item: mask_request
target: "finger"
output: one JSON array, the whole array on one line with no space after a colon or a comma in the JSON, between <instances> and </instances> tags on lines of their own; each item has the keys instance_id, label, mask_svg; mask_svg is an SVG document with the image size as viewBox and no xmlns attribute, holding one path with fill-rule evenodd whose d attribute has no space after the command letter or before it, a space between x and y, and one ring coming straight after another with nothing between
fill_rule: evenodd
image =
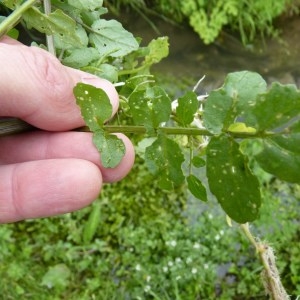
<instances>
[{"instance_id":1,"label":"finger","mask_svg":"<svg viewBox=\"0 0 300 300\"><path fill-rule=\"evenodd\" d=\"M19 220L57 215L77 210L90 204L97 196L100 190L102 182L100 171L95 165L88 161L76 159L55 159L53 160L36 161L10 165L0 166L0 223L14 222Z\"/></svg>"},{"instance_id":2,"label":"finger","mask_svg":"<svg viewBox=\"0 0 300 300\"><path fill-rule=\"evenodd\" d=\"M32 160L38 160L60 158L77 158L90 161L91 162L99 167L102 173L103 179L106 182L114 182L119 180L126 176L130 170L134 162L134 150L132 144L126 136L122 135L118 135L124 142L126 149L125 155L117 167L111 169L107 169L103 167L100 161L100 156L92 141L92 134L84 132L64 132L54 133L39 131L13 136L9 136L1 138L0 157L0 164L11 164L24 162Z\"/></svg>"},{"instance_id":3,"label":"finger","mask_svg":"<svg viewBox=\"0 0 300 300\"><path fill-rule=\"evenodd\" d=\"M2 38L1 36L0 42L12 45L21 45L23 44L18 41L8 36L3 36Z\"/></svg>"},{"instance_id":4,"label":"finger","mask_svg":"<svg viewBox=\"0 0 300 300\"><path fill-rule=\"evenodd\" d=\"M82 126L84 123L74 97L73 93L73 89L77 82L82 82L87 83L103 89L107 94L110 99L115 113L118 107L118 95L113 85L106 80L97 77L81 71L65 67L53 56L48 52L36 47L28 47L23 45L9 44L0 41L0 54L1 68L0 77L1 115L18 117L37 127L47 130L58 131L68 130L77 127Z\"/></svg>"}]
</instances>

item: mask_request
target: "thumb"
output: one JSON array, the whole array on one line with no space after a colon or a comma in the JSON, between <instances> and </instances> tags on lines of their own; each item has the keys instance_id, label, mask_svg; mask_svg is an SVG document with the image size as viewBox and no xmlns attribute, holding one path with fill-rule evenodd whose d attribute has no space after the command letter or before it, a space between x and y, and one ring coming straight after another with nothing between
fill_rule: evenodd
<instances>
[{"instance_id":1,"label":"thumb","mask_svg":"<svg viewBox=\"0 0 300 300\"><path fill-rule=\"evenodd\" d=\"M12 43L7 38L0 42L0 54L1 68L0 77L1 115L18 117L37 127L46 130L67 130L84 125L81 115L73 94L73 89L77 82L84 82L102 88L107 94L111 101L113 107L113 111L116 112L118 105L118 95L113 85L108 81L84 72L63 66L56 58L46 51L36 47L28 47L18 43Z\"/></svg>"}]
</instances>

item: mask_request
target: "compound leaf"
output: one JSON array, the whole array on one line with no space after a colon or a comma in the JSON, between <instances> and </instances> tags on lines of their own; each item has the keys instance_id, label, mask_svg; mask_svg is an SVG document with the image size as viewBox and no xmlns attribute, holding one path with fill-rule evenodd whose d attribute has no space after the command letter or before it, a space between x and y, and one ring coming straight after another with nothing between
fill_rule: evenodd
<instances>
[{"instance_id":1,"label":"compound leaf","mask_svg":"<svg viewBox=\"0 0 300 300\"><path fill-rule=\"evenodd\" d=\"M146 148L145 155L145 162L151 172L155 175L159 174L160 178L160 186L164 188L169 189L182 183L184 179L184 177L181 166L184 160L184 157L180 148L178 144L174 141L163 135L159 135L157 139L149 146Z\"/></svg>"},{"instance_id":2,"label":"compound leaf","mask_svg":"<svg viewBox=\"0 0 300 300\"><path fill-rule=\"evenodd\" d=\"M229 217L239 223L244 223L252 221L256 219L258 215L261 202L261 197L258 180L251 172L247 164L247 158L239 151L239 144L229 137L224 135L212 137L212 138L207 148L207 176L210 189L215 196L222 207Z\"/></svg>"},{"instance_id":3,"label":"compound leaf","mask_svg":"<svg viewBox=\"0 0 300 300\"><path fill-rule=\"evenodd\" d=\"M81 113L88 127L93 131L97 130L102 127L103 123L109 119L112 115L112 106L110 101L106 93L102 89L94 87L94 86L82 83L78 83L74 89L74 94L76 98L76 102L79 106L81 110Z\"/></svg>"}]
</instances>

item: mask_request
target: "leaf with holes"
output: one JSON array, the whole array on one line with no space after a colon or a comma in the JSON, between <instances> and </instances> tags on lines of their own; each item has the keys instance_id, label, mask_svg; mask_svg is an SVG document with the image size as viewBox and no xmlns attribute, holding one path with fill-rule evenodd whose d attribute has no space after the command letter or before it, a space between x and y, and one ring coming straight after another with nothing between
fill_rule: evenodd
<instances>
[{"instance_id":1,"label":"leaf with holes","mask_svg":"<svg viewBox=\"0 0 300 300\"><path fill-rule=\"evenodd\" d=\"M178 105L176 109L176 114L177 120L182 126L186 126L192 123L194 119L194 116L197 111L199 107L199 102L197 99L197 95L193 92L189 91L191 92L187 92L184 96L179 98L178 101Z\"/></svg>"},{"instance_id":2,"label":"leaf with holes","mask_svg":"<svg viewBox=\"0 0 300 300\"><path fill-rule=\"evenodd\" d=\"M178 186L183 182L184 178L181 166L184 160L184 157L180 148L178 144L174 141L163 135L159 135L158 137L151 145L146 148L145 155L145 162L151 172L155 175L159 175L160 179L160 186L164 188L169 189L173 186Z\"/></svg>"},{"instance_id":3,"label":"leaf with holes","mask_svg":"<svg viewBox=\"0 0 300 300\"><path fill-rule=\"evenodd\" d=\"M90 130L93 131L97 130L103 126L104 122L111 118L112 114L112 106L108 96L102 89L86 84L82 83L78 83L75 87L73 91L76 98L76 102L79 106L81 110L81 114Z\"/></svg>"},{"instance_id":4,"label":"leaf with holes","mask_svg":"<svg viewBox=\"0 0 300 300\"><path fill-rule=\"evenodd\" d=\"M130 112L136 125L144 125L150 132L152 128L157 128L162 122L166 122L170 119L171 111L171 100L163 89L157 86L156 86L143 90L134 92L130 95L128 103L130 108Z\"/></svg>"},{"instance_id":5,"label":"leaf with holes","mask_svg":"<svg viewBox=\"0 0 300 300\"><path fill-rule=\"evenodd\" d=\"M29 28L34 28L39 31L48 35L54 34L58 40L61 40L62 44L66 47L75 47L77 48L86 47L88 42L86 33L79 29L74 20L63 12L62 10L58 9L48 15L46 15L39 11L36 7L32 7L24 13L23 18Z\"/></svg>"},{"instance_id":6,"label":"leaf with holes","mask_svg":"<svg viewBox=\"0 0 300 300\"><path fill-rule=\"evenodd\" d=\"M89 36L90 42L94 45L99 52L101 56L108 56L117 57L124 56L132 51L137 50L139 46L136 40L133 35L123 28L123 26L118 21L114 20L107 20L101 19L96 21L92 25L93 32Z\"/></svg>"},{"instance_id":7,"label":"leaf with holes","mask_svg":"<svg viewBox=\"0 0 300 300\"><path fill-rule=\"evenodd\" d=\"M255 105L250 108L245 116L249 124L258 127L258 130L262 131L269 130L282 131L292 125L294 121L299 120L300 116L300 93L294 85L282 85L278 83L273 83L271 87L267 92L260 95L257 99Z\"/></svg>"},{"instance_id":8,"label":"leaf with holes","mask_svg":"<svg viewBox=\"0 0 300 300\"><path fill-rule=\"evenodd\" d=\"M253 221L258 217L259 209L261 205L261 197L258 180L251 172L247 164L247 158L239 151L239 144L232 139L232 138L225 135L212 137L212 138L207 147L207 176L210 189L215 196L222 207L229 217L239 223L244 223Z\"/></svg>"},{"instance_id":9,"label":"leaf with holes","mask_svg":"<svg viewBox=\"0 0 300 300\"><path fill-rule=\"evenodd\" d=\"M94 131L93 138L93 142L100 154L101 161L102 165L106 168L113 168L117 166L121 161L125 154L126 149L124 144L122 140L117 137L116 135L110 134L101 129Z\"/></svg>"},{"instance_id":10,"label":"leaf with holes","mask_svg":"<svg viewBox=\"0 0 300 300\"><path fill-rule=\"evenodd\" d=\"M204 126L213 133L218 134L225 130L233 123L238 116L244 116L247 112L255 103L257 95L265 91L266 89L266 83L260 75L256 73L245 71L227 74L223 87L210 93L206 101L203 114Z\"/></svg>"}]
</instances>

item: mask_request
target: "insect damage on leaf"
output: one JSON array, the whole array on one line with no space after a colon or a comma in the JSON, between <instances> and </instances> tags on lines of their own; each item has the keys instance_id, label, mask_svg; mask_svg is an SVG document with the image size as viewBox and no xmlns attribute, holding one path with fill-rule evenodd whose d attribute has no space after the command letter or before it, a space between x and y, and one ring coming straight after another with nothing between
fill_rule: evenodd
<instances>
[{"instance_id":1,"label":"insect damage on leaf","mask_svg":"<svg viewBox=\"0 0 300 300\"><path fill-rule=\"evenodd\" d=\"M120 163L125 153L125 146L122 140L115 135L107 133L103 129L104 124L112 115L112 105L106 93L101 89L90 85L79 83L74 87L74 93L77 103L81 109L81 113L87 125L93 133L93 142L100 153L102 165L107 168L114 168Z\"/></svg>"}]
</instances>

